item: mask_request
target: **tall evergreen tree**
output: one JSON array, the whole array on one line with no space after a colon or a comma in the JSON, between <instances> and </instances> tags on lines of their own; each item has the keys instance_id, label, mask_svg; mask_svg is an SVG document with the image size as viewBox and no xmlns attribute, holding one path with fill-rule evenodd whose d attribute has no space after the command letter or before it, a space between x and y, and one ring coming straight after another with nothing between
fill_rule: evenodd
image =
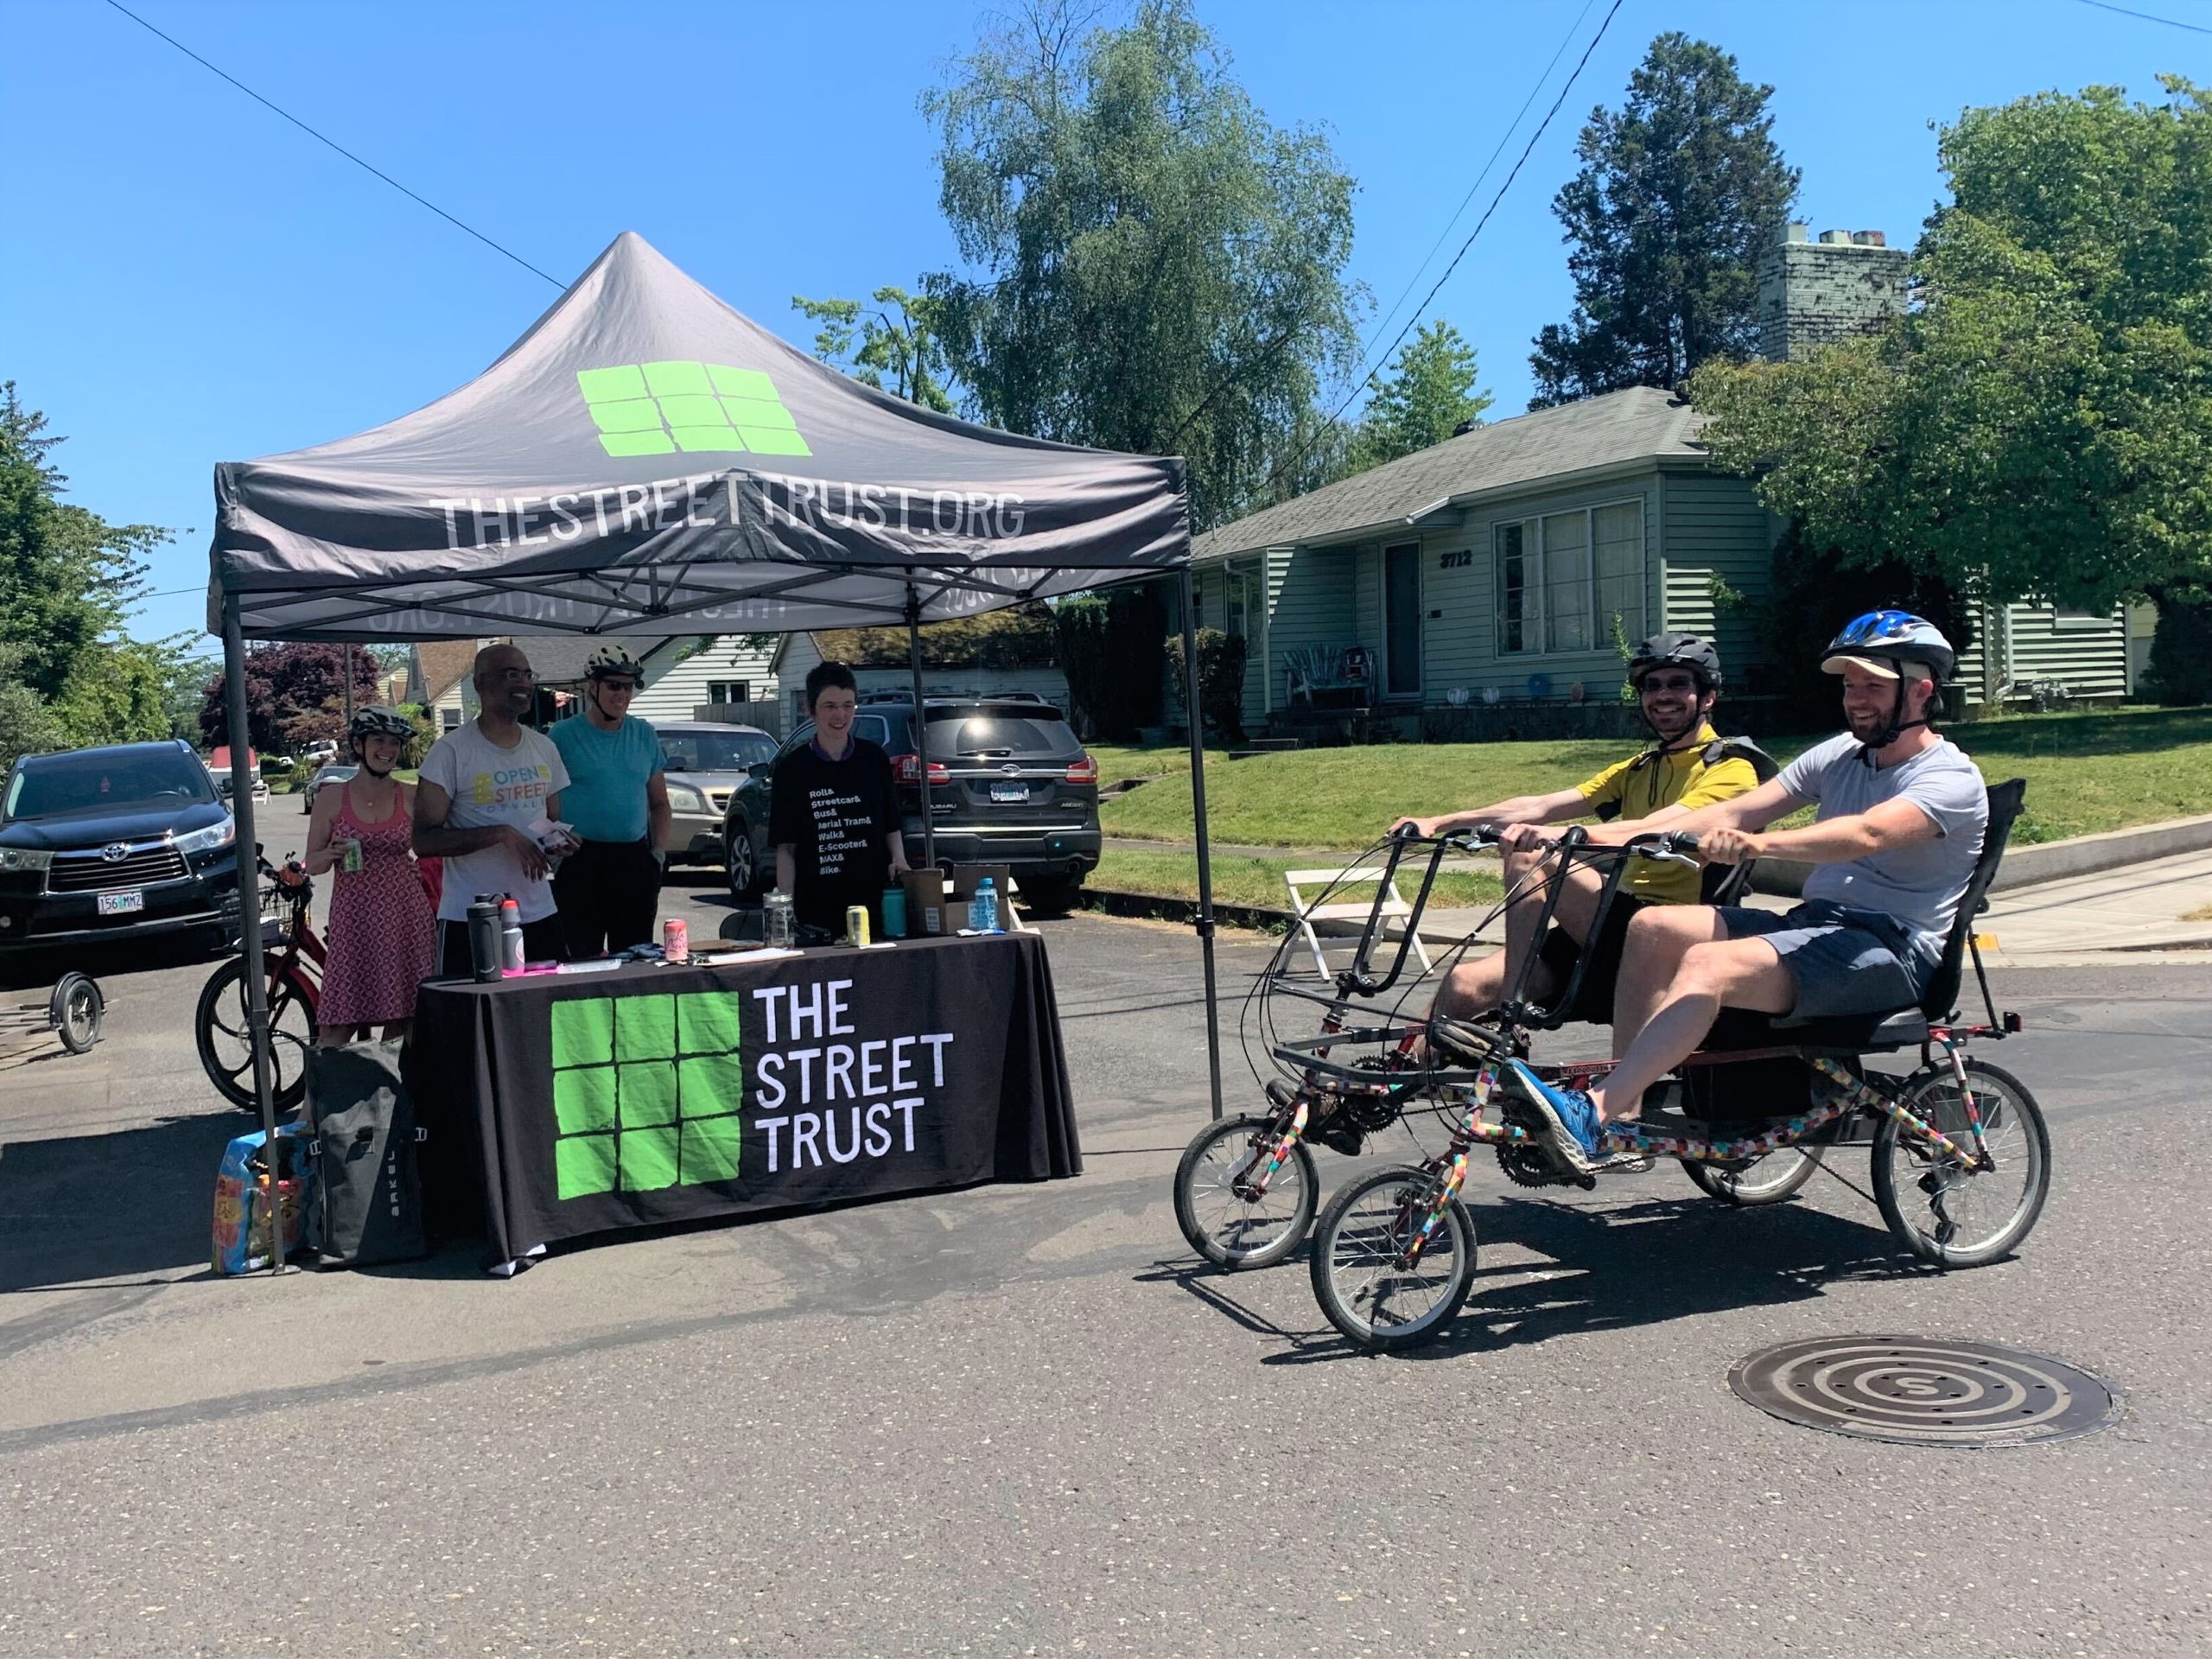
<instances>
[{"instance_id":1,"label":"tall evergreen tree","mask_svg":"<svg viewBox=\"0 0 2212 1659\"><path fill-rule=\"evenodd\" d=\"M1421 326L1391 365L1388 378L1379 374L1371 378L1366 412L1352 446L1351 471L1364 469L1446 441L1465 424L1476 421L1494 400L1489 392L1476 388L1479 375L1476 351L1451 323L1440 321Z\"/></svg>"},{"instance_id":2,"label":"tall evergreen tree","mask_svg":"<svg viewBox=\"0 0 2212 1659\"><path fill-rule=\"evenodd\" d=\"M1753 350L1757 255L1787 216L1796 199L1800 174L1785 164L1771 135L1770 86L1745 82L1732 55L1677 31L1655 39L1618 112L1595 109L1577 144L1582 168L1554 200L1568 243L1577 302L1567 322L1543 328L1530 359L1537 385L1532 409L1637 385L1679 387L1695 367L1713 358L1743 361Z\"/></svg>"}]
</instances>

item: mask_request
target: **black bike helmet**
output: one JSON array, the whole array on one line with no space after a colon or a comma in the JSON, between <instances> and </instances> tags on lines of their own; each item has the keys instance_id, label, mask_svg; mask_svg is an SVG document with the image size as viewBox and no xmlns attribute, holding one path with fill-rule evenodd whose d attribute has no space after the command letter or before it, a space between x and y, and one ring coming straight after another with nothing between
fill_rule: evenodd
<instances>
[{"instance_id":1,"label":"black bike helmet","mask_svg":"<svg viewBox=\"0 0 2212 1659\"><path fill-rule=\"evenodd\" d=\"M1698 679L1701 691L1718 690L1725 681L1719 657L1713 645L1700 636L1679 632L1662 632L1646 639L1637 647L1627 665L1628 683L1639 687L1645 674L1665 664L1688 668Z\"/></svg>"}]
</instances>

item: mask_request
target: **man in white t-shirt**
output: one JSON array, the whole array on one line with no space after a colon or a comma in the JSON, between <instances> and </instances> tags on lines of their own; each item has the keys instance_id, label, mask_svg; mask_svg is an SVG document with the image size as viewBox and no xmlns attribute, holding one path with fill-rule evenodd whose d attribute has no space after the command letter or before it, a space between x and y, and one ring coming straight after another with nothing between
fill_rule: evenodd
<instances>
[{"instance_id":1,"label":"man in white t-shirt","mask_svg":"<svg viewBox=\"0 0 2212 1659\"><path fill-rule=\"evenodd\" d=\"M440 908L440 972L462 972L470 961L465 915L478 894L503 894L515 898L523 925L525 957L533 961L556 959L566 952L549 875L549 857L530 830L534 821L559 819L559 794L569 781L559 751L549 738L520 724L535 701L535 678L525 655L512 645L493 645L478 652L472 677L480 706L479 717L435 742L422 762L415 801L412 843L418 856L441 856L445 862Z\"/></svg>"}]
</instances>

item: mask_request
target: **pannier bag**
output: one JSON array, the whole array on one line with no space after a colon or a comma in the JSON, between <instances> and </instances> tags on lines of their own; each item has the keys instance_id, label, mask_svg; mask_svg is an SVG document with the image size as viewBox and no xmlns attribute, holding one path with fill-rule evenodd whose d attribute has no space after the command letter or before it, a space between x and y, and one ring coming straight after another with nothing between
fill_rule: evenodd
<instances>
[{"instance_id":1,"label":"pannier bag","mask_svg":"<svg viewBox=\"0 0 2212 1659\"><path fill-rule=\"evenodd\" d=\"M264 1269L270 1266L269 1209L265 1195L269 1173L262 1132L258 1129L231 1140L223 1155L214 1190L211 1267L217 1274L235 1275ZM301 1246L303 1221L314 1201L314 1173L310 1138L304 1126L295 1122L277 1127L276 1187L282 1247L288 1258Z\"/></svg>"},{"instance_id":2,"label":"pannier bag","mask_svg":"<svg viewBox=\"0 0 2212 1659\"><path fill-rule=\"evenodd\" d=\"M340 1048L315 1047L308 1052L305 1114L312 1123L321 1200L317 1243L326 1267L353 1267L418 1258L428 1253L416 1155L416 1133L412 1100L402 1077L398 1043L363 1043Z\"/></svg>"}]
</instances>

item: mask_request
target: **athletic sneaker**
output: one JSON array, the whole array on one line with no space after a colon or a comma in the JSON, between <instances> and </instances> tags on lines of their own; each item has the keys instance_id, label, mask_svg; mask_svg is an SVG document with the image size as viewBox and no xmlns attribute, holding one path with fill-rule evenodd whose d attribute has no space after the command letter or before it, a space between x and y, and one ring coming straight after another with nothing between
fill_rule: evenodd
<instances>
[{"instance_id":1,"label":"athletic sneaker","mask_svg":"<svg viewBox=\"0 0 2212 1659\"><path fill-rule=\"evenodd\" d=\"M1588 1095L1581 1090L1556 1088L1541 1082L1526 1065L1516 1061L1512 1068L1523 1085L1527 1100L1538 1109L1547 1131L1547 1139L1561 1160L1578 1173L1591 1173L1602 1157L1599 1150L1604 1132L1596 1109Z\"/></svg>"}]
</instances>

